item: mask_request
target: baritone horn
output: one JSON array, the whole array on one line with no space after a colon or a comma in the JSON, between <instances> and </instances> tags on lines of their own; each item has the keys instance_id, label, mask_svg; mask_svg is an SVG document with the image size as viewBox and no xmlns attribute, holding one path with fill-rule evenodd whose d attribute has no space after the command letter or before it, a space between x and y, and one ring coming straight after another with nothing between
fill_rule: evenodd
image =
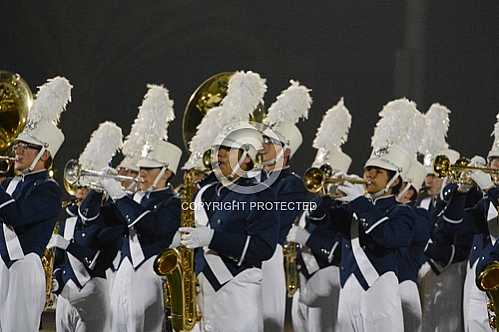
<instances>
[{"instance_id":1,"label":"baritone horn","mask_svg":"<svg viewBox=\"0 0 499 332\"><path fill-rule=\"evenodd\" d=\"M368 184L368 181L357 177L344 175L334 175L332 167L327 164L321 165L323 166L309 168L305 173L303 177L305 188L310 192L323 195L340 196L337 190L337 186L341 185L347 182L353 184Z\"/></svg>"},{"instance_id":2,"label":"baritone horn","mask_svg":"<svg viewBox=\"0 0 499 332\"><path fill-rule=\"evenodd\" d=\"M81 181L82 177L97 178L111 178L120 181L128 181L139 182L138 178L127 176L118 175L113 173L109 171L102 171L90 170L82 168L78 161L74 159L70 159L66 164L64 170L64 179L65 187L68 192L76 191L75 189L80 186L82 186ZM95 190L100 188L96 187Z\"/></svg>"},{"instance_id":3,"label":"baritone horn","mask_svg":"<svg viewBox=\"0 0 499 332\"><path fill-rule=\"evenodd\" d=\"M487 304L487 308L489 319L489 325L493 330L497 330L497 317L499 317L499 261L493 261L485 267L485 268L479 275L476 280L477 286L480 290L484 291L487 295L489 300Z\"/></svg>"}]
</instances>

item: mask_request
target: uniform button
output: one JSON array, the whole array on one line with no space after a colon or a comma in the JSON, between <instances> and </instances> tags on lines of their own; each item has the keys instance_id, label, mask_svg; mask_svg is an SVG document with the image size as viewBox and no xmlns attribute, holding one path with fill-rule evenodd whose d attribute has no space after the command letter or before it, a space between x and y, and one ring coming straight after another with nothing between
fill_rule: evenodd
<instances>
[{"instance_id":1,"label":"uniform button","mask_svg":"<svg viewBox=\"0 0 499 332\"><path fill-rule=\"evenodd\" d=\"M86 233L82 233L82 235L80 235L84 238L86 235Z\"/></svg>"},{"instance_id":2,"label":"uniform button","mask_svg":"<svg viewBox=\"0 0 499 332\"><path fill-rule=\"evenodd\" d=\"M221 220L219 218L217 221L217 224L221 224Z\"/></svg>"},{"instance_id":3,"label":"uniform button","mask_svg":"<svg viewBox=\"0 0 499 332\"><path fill-rule=\"evenodd\" d=\"M351 247L347 244L345 244L345 247L347 248Z\"/></svg>"},{"instance_id":4,"label":"uniform button","mask_svg":"<svg viewBox=\"0 0 499 332\"><path fill-rule=\"evenodd\" d=\"M473 250L476 250L476 246L473 246Z\"/></svg>"},{"instance_id":5,"label":"uniform button","mask_svg":"<svg viewBox=\"0 0 499 332\"><path fill-rule=\"evenodd\" d=\"M64 269L63 274L66 274L66 270L65 271Z\"/></svg>"}]
</instances>

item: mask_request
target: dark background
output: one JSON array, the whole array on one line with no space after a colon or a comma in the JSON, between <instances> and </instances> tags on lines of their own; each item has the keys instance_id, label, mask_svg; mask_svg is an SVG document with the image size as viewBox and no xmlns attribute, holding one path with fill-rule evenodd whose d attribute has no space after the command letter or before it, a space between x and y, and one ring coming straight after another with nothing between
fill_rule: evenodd
<instances>
[{"instance_id":1,"label":"dark background","mask_svg":"<svg viewBox=\"0 0 499 332\"><path fill-rule=\"evenodd\" d=\"M170 141L182 146L181 119L185 105L191 93L203 80L218 72L242 69L256 71L266 78L269 89L265 99L267 107L292 78L311 88L314 101L309 120L300 124L305 141L292 162L300 174L310 165L315 154L311 144L324 112L343 96L353 118L349 141L343 148L354 160L351 170L358 173L370 152L370 140L378 113L386 102L402 95L414 99L423 113L434 102L445 104L452 110L448 143L465 155L486 154L492 143L490 136L499 107L498 84L499 13L497 1L361 1L355 0L319 1L192 1L187 0L153 1L1 1L2 27L0 31L0 68L20 73L33 89L55 75L64 75L73 83L72 102L62 117L62 127L67 138L55 161L59 171L68 159L79 155L93 130L104 120L115 121L127 135L149 83L165 84L174 100L177 118L169 129Z\"/></svg>"}]
</instances>

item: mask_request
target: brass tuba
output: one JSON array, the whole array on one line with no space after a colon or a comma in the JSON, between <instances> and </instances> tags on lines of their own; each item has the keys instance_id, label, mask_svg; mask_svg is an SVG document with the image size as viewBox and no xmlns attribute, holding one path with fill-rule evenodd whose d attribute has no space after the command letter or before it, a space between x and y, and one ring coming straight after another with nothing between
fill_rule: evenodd
<instances>
[{"instance_id":1,"label":"brass tuba","mask_svg":"<svg viewBox=\"0 0 499 332\"><path fill-rule=\"evenodd\" d=\"M25 127L27 120L27 116L33 102L32 92L26 82L17 74L12 73L0 70L0 151L5 151L11 144ZM14 160L12 156L0 156L0 176L8 176L11 172Z\"/></svg>"},{"instance_id":2,"label":"brass tuba","mask_svg":"<svg viewBox=\"0 0 499 332\"><path fill-rule=\"evenodd\" d=\"M489 264L486 267L478 276L476 282L478 288L486 293L489 299L487 305L487 309L489 317L489 324L493 330L497 330L497 317L499 317L499 261L494 261Z\"/></svg>"},{"instance_id":3,"label":"brass tuba","mask_svg":"<svg viewBox=\"0 0 499 332\"><path fill-rule=\"evenodd\" d=\"M0 151L2 151L9 147L10 145L24 128L26 124L28 113L32 105L33 101L31 90L27 84L19 75L5 71L0 71Z\"/></svg>"},{"instance_id":4,"label":"brass tuba","mask_svg":"<svg viewBox=\"0 0 499 332\"><path fill-rule=\"evenodd\" d=\"M178 248L167 249L158 255L154 262L153 268L156 274L166 279L166 292L164 292L165 300L171 312L169 317L173 330L180 332L187 331L191 331L195 325L201 318L197 303L197 288L198 284L196 275L194 269L194 250L180 245ZM196 182L197 170L191 169L184 173L183 186L180 192L181 206L184 207L186 201L188 208L182 208L180 226L183 227L195 227L194 211L190 203L193 202L194 196L197 190Z\"/></svg>"}]
</instances>

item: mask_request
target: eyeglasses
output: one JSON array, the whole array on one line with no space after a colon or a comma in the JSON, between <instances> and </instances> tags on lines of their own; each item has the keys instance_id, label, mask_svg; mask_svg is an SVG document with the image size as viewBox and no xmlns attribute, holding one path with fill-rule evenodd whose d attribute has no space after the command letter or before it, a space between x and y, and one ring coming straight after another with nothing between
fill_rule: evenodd
<instances>
[{"instance_id":1,"label":"eyeglasses","mask_svg":"<svg viewBox=\"0 0 499 332\"><path fill-rule=\"evenodd\" d=\"M17 151L23 152L27 150L25 149L33 149L39 151L41 150L41 147L37 145L23 142L18 142L12 145L12 151L16 152Z\"/></svg>"}]
</instances>

